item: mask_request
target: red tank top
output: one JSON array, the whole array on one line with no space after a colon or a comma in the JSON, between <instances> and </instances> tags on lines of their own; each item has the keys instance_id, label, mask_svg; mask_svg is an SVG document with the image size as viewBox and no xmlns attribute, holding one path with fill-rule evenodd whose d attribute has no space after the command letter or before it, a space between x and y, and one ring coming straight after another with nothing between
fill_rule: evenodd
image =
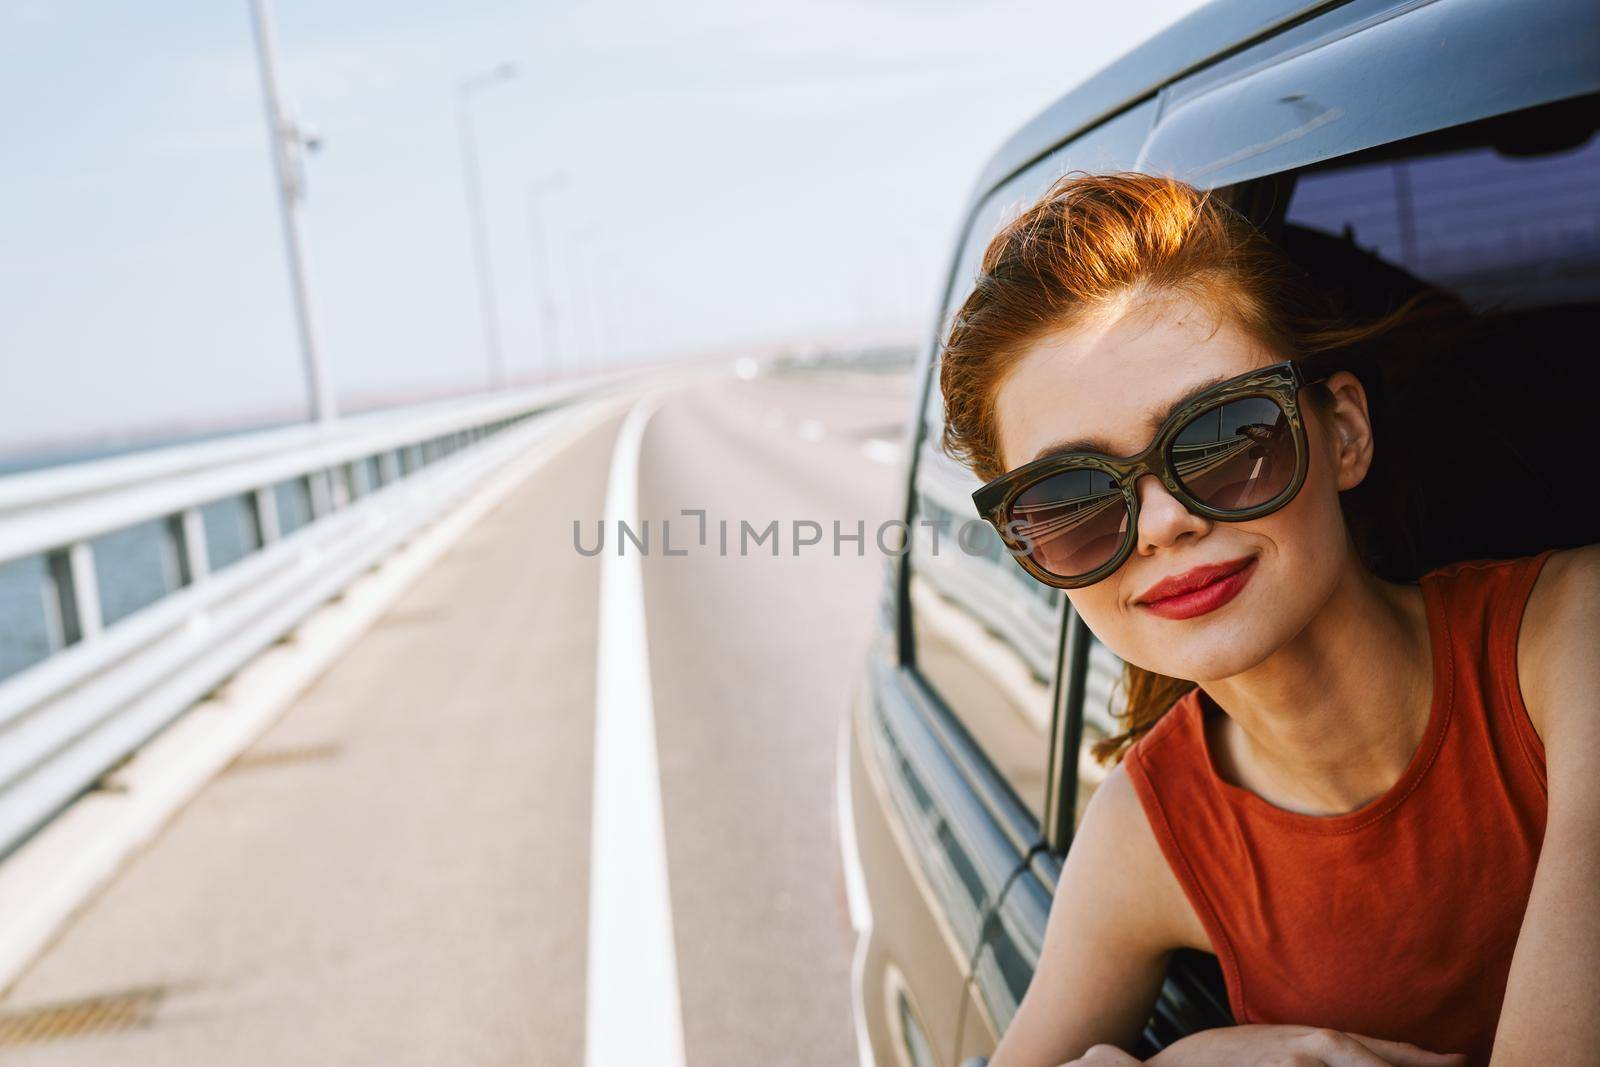
<instances>
[{"instance_id":1,"label":"red tank top","mask_svg":"<svg viewBox=\"0 0 1600 1067\"><path fill-rule=\"evenodd\" d=\"M1237 1022L1305 1024L1414 1043L1435 1052L1465 1052L1474 1066L1488 1063L1512 956L1531 889L1547 816L1545 753L1522 702L1516 676L1516 642L1524 605L1550 549L1529 558L1456 562L1421 577L1434 669L1432 704L1423 740L1402 775L1384 795L1347 814L1316 816L1284 810L1216 774L1202 720L1221 711L1198 688L1185 695L1129 750L1124 763L1166 858L1207 931L1224 973L1230 1005Z\"/></svg>"}]
</instances>

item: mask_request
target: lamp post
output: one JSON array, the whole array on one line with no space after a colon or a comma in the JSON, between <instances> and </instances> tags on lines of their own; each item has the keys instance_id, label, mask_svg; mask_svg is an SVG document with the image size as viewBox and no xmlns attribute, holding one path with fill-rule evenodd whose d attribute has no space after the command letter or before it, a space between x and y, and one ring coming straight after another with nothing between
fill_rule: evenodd
<instances>
[{"instance_id":1,"label":"lamp post","mask_svg":"<svg viewBox=\"0 0 1600 1067\"><path fill-rule=\"evenodd\" d=\"M566 187L567 177L564 172L549 172L529 182L527 186L527 205L530 251L534 267L535 283L538 288L536 300L541 322L544 353L550 377L556 378L559 366L558 313L553 291L553 282L548 245L541 209L540 197Z\"/></svg>"},{"instance_id":2,"label":"lamp post","mask_svg":"<svg viewBox=\"0 0 1600 1067\"><path fill-rule=\"evenodd\" d=\"M310 419L315 422L328 422L337 417L336 402L315 341L309 292L305 279L299 205L304 197L303 153L317 149L319 142L315 135L284 115L277 91L274 35L268 0L251 0L252 24L278 194L290 285L304 367Z\"/></svg>"},{"instance_id":3,"label":"lamp post","mask_svg":"<svg viewBox=\"0 0 1600 1067\"><path fill-rule=\"evenodd\" d=\"M517 71L513 64L505 63L488 72L462 81L457 85L458 121L469 218L473 243L476 275L478 284L484 341L489 367L490 388L497 390L506 385L506 370L500 342L498 318L475 133L470 112L470 100L474 94L514 77Z\"/></svg>"}]
</instances>

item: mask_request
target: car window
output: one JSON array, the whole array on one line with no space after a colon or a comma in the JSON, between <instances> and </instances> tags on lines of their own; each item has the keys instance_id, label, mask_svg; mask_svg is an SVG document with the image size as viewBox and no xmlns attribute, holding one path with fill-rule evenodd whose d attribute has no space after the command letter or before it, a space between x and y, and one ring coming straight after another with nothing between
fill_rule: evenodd
<instances>
[{"instance_id":1,"label":"car window","mask_svg":"<svg viewBox=\"0 0 1600 1067\"><path fill-rule=\"evenodd\" d=\"M1292 178L1292 192L1283 220L1289 226L1347 240L1418 279L1447 288L1483 312L1559 306L1592 315L1600 300L1600 138L1594 132L1593 97L1587 112L1562 104L1559 114L1577 117L1586 134L1558 136L1566 145L1537 152L1524 143L1516 153L1484 144L1473 145L1466 129L1446 132L1456 144L1449 151L1434 151L1426 138L1412 155L1401 151L1379 161L1350 160L1272 178L1273 183ZM1096 640L1090 650L1078 768L1077 818L1107 770L1089 756L1094 742L1125 727L1116 720L1123 708L1122 660ZM1524 120L1528 128L1550 130L1554 111L1504 116L1485 128L1499 143ZM1238 185L1220 191L1231 196L1248 191ZM1507 410L1505 419L1525 415ZM1530 329L1538 319L1524 319Z\"/></svg>"},{"instance_id":2,"label":"car window","mask_svg":"<svg viewBox=\"0 0 1600 1067\"><path fill-rule=\"evenodd\" d=\"M981 483L938 447L943 425L943 399L938 386L938 362L934 360L913 486L908 590L915 670L965 728L1022 803L1042 825L1044 818L1059 646L1065 601L1061 591L1035 581L1010 558L994 529L978 517L970 495ZM1152 108L1145 105L1031 165L998 188L979 206L958 259L939 334L969 293L985 248L1001 226L1028 207L1067 169L1118 169L1130 165L1149 126Z\"/></svg>"},{"instance_id":3,"label":"car window","mask_svg":"<svg viewBox=\"0 0 1600 1067\"><path fill-rule=\"evenodd\" d=\"M1374 311L1395 303L1411 288L1432 284L1461 297L1476 314L1446 346L1418 347L1397 363L1382 390L1383 432L1403 444L1403 460L1410 482L1396 535L1384 554L1400 574L1414 575L1452 560L1511 557L1594 541L1593 503L1563 488L1592 481L1593 465L1583 431L1590 422L1600 363L1576 355L1600 324L1600 95L1592 94L1495 117L1382 148L1295 175L1279 239L1307 269ZM1470 505L1484 485L1518 485L1528 498L1548 501L1540 508L1483 511ZM1401 414L1414 407L1427 417L1412 420Z\"/></svg>"},{"instance_id":4,"label":"car window","mask_svg":"<svg viewBox=\"0 0 1600 1067\"><path fill-rule=\"evenodd\" d=\"M1056 665L1063 599L1060 591L1035 582L1009 557L993 528L975 516L970 497L977 480L929 443L922 448L914 490L910 570L908 587L915 671L958 719L1036 820L1043 820Z\"/></svg>"},{"instance_id":5,"label":"car window","mask_svg":"<svg viewBox=\"0 0 1600 1067\"><path fill-rule=\"evenodd\" d=\"M1503 309L1559 303L1592 302L1600 295L1600 138L1592 132L1584 142L1570 148L1534 155L1513 155L1488 146L1323 170L1303 175L1297 180L1285 221L1336 236L1346 236L1359 246L1423 279L1451 290L1479 309Z\"/></svg>"}]
</instances>

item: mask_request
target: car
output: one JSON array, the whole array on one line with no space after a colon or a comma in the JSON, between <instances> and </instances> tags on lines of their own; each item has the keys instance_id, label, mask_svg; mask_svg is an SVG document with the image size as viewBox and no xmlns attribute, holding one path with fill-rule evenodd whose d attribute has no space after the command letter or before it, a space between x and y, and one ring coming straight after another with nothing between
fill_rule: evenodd
<instances>
[{"instance_id":1,"label":"car","mask_svg":"<svg viewBox=\"0 0 1600 1067\"><path fill-rule=\"evenodd\" d=\"M983 168L954 248L939 313L915 368L917 395L907 435L903 517L908 550L886 558L878 622L840 735L840 835L857 939L853 995L862 1065L917 1067L981 1064L1007 1028L1037 966L1047 916L1077 821L1106 769L1089 756L1091 744L1116 730L1118 660L1073 612L1064 594L1025 575L971 506L976 479L939 450L938 341L996 230L1069 170L1162 172L1219 191L1318 279L1343 290L1351 306L1382 312L1424 284L1449 290L1497 325L1448 377L1415 387L1452 430L1416 444L1431 475L1415 487L1417 501L1436 505L1495 488L1483 522L1435 525L1421 562L1520 555L1597 540L1592 501L1571 487L1592 486L1591 445L1578 437L1592 419L1600 287L1600 7L1587 0L1512 3L1477 0L1216 1L1175 24L1075 88L1020 129ZM1175 953L1135 1055L1148 1056L1188 1032L1233 1023L1217 958L1188 949ZM1517 387L1494 375L1508 358L1549 369ZM1530 492L1559 499L1532 523L1517 497Z\"/></svg>"}]
</instances>

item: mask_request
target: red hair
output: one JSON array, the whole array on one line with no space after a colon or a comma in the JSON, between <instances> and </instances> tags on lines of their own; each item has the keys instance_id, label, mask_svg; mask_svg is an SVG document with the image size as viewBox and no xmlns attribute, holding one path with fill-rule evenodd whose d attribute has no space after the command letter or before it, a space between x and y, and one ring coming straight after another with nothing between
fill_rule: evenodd
<instances>
[{"instance_id":1,"label":"red hair","mask_svg":"<svg viewBox=\"0 0 1600 1067\"><path fill-rule=\"evenodd\" d=\"M1232 321L1279 358L1309 359L1343 351L1382 334L1414 314L1420 295L1376 322L1357 324L1341 318L1319 287L1249 221L1215 194L1169 178L1133 173L1094 175L1075 173L1064 175L1034 204L998 232L985 251L971 292L954 314L941 348L939 377L946 417L939 447L985 482L1003 474L995 407L999 386L1032 344L1117 303L1183 294L1221 318ZM1196 683L1125 665L1125 732L1096 743L1095 757L1114 760ZM1381 541L1371 520L1359 521L1348 506L1344 512L1358 551L1371 563ZM1332 395L1320 384L1310 394L1313 408L1326 410Z\"/></svg>"}]
</instances>

